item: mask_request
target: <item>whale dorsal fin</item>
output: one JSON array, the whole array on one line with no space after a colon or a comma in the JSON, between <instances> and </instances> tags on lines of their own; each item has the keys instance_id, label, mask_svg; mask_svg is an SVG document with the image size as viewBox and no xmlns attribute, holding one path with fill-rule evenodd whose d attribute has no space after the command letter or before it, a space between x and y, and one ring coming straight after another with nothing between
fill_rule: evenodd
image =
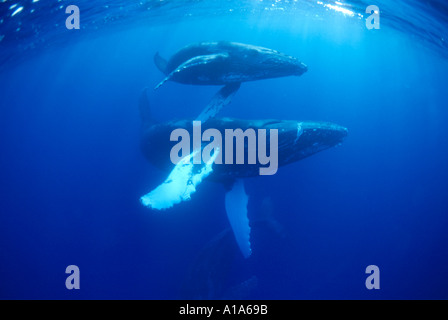
<instances>
[{"instance_id":1,"label":"whale dorsal fin","mask_svg":"<svg viewBox=\"0 0 448 320\"><path fill-rule=\"evenodd\" d=\"M173 71L164 78L155 88L156 90L161 86L167 81L174 77L175 75L199 66L203 66L215 62L220 59L224 59L230 56L226 53L218 53L220 54L215 54L196 56L188 60L180 65Z\"/></svg>"},{"instance_id":2,"label":"whale dorsal fin","mask_svg":"<svg viewBox=\"0 0 448 320\"><path fill-rule=\"evenodd\" d=\"M154 56L154 62L156 66L160 71L166 75L168 74L167 68L167 64L168 64L166 60L160 56L159 52L155 52L157 53Z\"/></svg>"},{"instance_id":3,"label":"whale dorsal fin","mask_svg":"<svg viewBox=\"0 0 448 320\"><path fill-rule=\"evenodd\" d=\"M251 229L247 215L247 209L248 197L244 189L244 184L242 180L237 180L230 191L226 193L225 200L225 206L228 218L234 234L237 243L244 257L248 258L251 254L250 233Z\"/></svg>"}]
</instances>

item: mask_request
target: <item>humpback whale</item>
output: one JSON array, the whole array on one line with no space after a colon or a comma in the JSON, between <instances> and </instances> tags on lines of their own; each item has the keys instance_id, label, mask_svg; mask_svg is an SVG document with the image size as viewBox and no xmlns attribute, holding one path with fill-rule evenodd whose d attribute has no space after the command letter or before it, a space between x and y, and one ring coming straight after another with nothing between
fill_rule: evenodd
<instances>
[{"instance_id":1,"label":"humpback whale","mask_svg":"<svg viewBox=\"0 0 448 320\"><path fill-rule=\"evenodd\" d=\"M188 45L177 52L168 60L161 57L157 51L154 57L154 63L161 72L165 74L165 78L154 88L157 89L167 81L174 81L179 83L197 85L224 85L223 89L213 98L208 108L214 115L227 104L239 88L242 82L289 76L299 76L307 71L307 66L296 58L268 48L234 42L222 41L214 42L201 42ZM200 119L203 121L211 117L205 113L206 118Z\"/></svg>"},{"instance_id":2,"label":"humpback whale","mask_svg":"<svg viewBox=\"0 0 448 320\"><path fill-rule=\"evenodd\" d=\"M262 120L246 120L231 118L213 118L202 125L203 130L213 128L225 135L225 130L240 129L244 132L248 129L266 129L269 137L269 129L278 129L278 163L279 167L298 161L341 143L347 134L347 129L334 123L305 121L266 119ZM163 170L168 170L173 167L170 157L170 151L176 145L177 141L170 141L170 134L178 128L182 128L191 133L193 132L193 119L188 120L184 119L152 125L144 129L141 145L143 153L150 163ZM262 165L258 160L255 164L236 164L235 160L233 164L221 164L213 167L213 173L210 178L221 181L231 178L240 178L255 177L259 175L259 170ZM248 149L248 140L245 138L244 145L245 160L247 159ZM266 149L270 150L270 139L266 139Z\"/></svg>"},{"instance_id":3,"label":"humpback whale","mask_svg":"<svg viewBox=\"0 0 448 320\"><path fill-rule=\"evenodd\" d=\"M191 133L194 129L192 120L181 120L162 123L155 123L151 117L150 106L144 89L140 101L140 113L142 118L143 132L141 142L141 147L144 155L151 164L169 173L167 179L155 189L140 198L141 203L148 208L159 210L167 209L180 202L189 200L199 184L206 178L224 183L228 190L225 197L225 206L228 218L238 245L244 257L248 258L251 254L250 237L250 225L247 216L247 209L248 197L244 189L243 178L259 176L259 170L262 165L259 161L251 164L214 164L217 156L221 150L215 150L209 160L195 164L192 160L196 153L201 151L206 146L202 145L190 154L181 159L176 165L171 162L170 152L176 143L169 138L174 129L182 128ZM259 129L272 129L277 130L277 139L278 165L282 166L295 162L332 147L340 144L347 135L347 129L334 123L290 120L245 120L229 118L213 118L203 124L204 128L210 128L222 132L228 129L239 128L243 130L248 128ZM248 155L249 149L248 141L244 140L244 152ZM270 140L266 139L266 149L269 149Z\"/></svg>"},{"instance_id":4,"label":"humpback whale","mask_svg":"<svg viewBox=\"0 0 448 320\"><path fill-rule=\"evenodd\" d=\"M154 61L159 70L167 76L158 84L156 88L160 87L163 83L169 80L185 84L206 85L225 85L271 78L290 76L299 76L307 71L307 66L294 57L279 52L274 50L262 47L240 43L223 41L207 42L194 43L186 46L173 55L169 60L165 60L157 52L154 58Z\"/></svg>"}]
</instances>

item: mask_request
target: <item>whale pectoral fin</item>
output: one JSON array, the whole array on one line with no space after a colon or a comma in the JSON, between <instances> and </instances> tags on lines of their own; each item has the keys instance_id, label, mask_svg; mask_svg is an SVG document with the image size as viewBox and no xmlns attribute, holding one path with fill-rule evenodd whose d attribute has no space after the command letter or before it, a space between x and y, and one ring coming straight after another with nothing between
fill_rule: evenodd
<instances>
[{"instance_id":1,"label":"whale pectoral fin","mask_svg":"<svg viewBox=\"0 0 448 320\"><path fill-rule=\"evenodd\" d=\"M167 81L170 79L171 75L170 75L166 77L158 84L156 86L154 89L155 90L159 88L161 86Z\"/></svg>"},{"instance_id":2,"label":"whale pectoral fin","mask_svg":"<svg viewBox=\"0 0 448 320\"><path fill-rule=\"evenodd\" d=\"M156 54L154 56L154 62L156 66L160 71L166 75L168 73L167 70L167 61L163 58L160 56L158 52L156 52Z\"/></svg>"},{"instance_id":3,"label":"whale pectoral fin","mask_svg":"<svg viewBox=\"0 0 448 320\"><path fill-rule=\"evenodd\" d=\"M219 53L221 54L202 55L193 57L180 65L173 71L164 78L155 88L156 90L161 86L167 81L172 79L175 75L183 72L188 71L196 67L202 66L216 62L229 57L228 53Z\"/></svg>"},{"instance_id":4,"label":"whale pectoral fin","mask_svg":"<svg viewBox=\"0 0 448 320\"><path fill-rule=\"evenodd\" d=\"M208 119L213 118L219 113L222 108L230 103L233 97L240 87L241 83L233 83L225 86L218 91L206 107L197 118L197 121L201 121L203 123L207 121Z\"/></svg>"},{"instance_id":5,"label":"whale pectoral fin","mask_svg":"<svg viewBox=\"0 0 448 320\"><path fill-rule=\"evenodd\" d=\"M185 201L190 200L191 196L196 190L197 186L213 171L212 166L220 151L217 149L207 162L200 165L199 171L197 165L194 165L191 160L197 152L201 152L201 150L195 150L189 155L185 157L178 162L165 181L155 189L149 193L141 197L140 200L143 205L152 209L162 210L170 208L175 204Z\"/></svg>"},{"instance_id":6,"label":"whale pectoral fin","mask_svg":"<svg viewBox=\"0 0 448 320\"><path fill-rule=\"evenodd\" d=\"M248 197L244 189L244 184L242 180L237 180L230 191L226 193L225 200L225 206L228 218L234 234L237 243L244 257L248 258L251 254L250 233L251 229L247 215L247 209Z\"/></svg>"}]
</instances>

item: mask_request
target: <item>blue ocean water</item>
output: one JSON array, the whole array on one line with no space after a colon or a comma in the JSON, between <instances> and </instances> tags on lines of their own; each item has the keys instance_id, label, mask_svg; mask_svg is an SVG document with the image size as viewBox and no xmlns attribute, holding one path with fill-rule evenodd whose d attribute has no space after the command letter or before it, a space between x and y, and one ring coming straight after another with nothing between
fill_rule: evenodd
<instances>
[{"instance_id":1,"label":"blue ocean water","mask_svg":"<svg viewBox=\"0 0 448 320\"><path fill-rule=\"evenodd\" d=\"M225 299L448 299L448 117L446 89L448 81L447 8L443 1L266 1L142 1L130 4L124 1L1 1L0 5L0 148L0 299ZM348 127L349 135L341 145L279 169L276 175L245 179L249 200L248 209L252 224L252 257L243 259L230 233L224 206L225 187L218 183L204 180L191 200L159 213L141 206L139 198L162 182L168 175L147 163L140 149L141 122L137 104L142 88L155 86L164 77L152 61L157 51L167 58L188 43L211 40L228 40L272 48L300 58L309 68L305 75L244 83L229 105L222 112L222 116L250 119L279 119L329 121ZM192 86L169 82L149 95L154 118L160 122L197 116L218 89L214 86ZM66 30L66 7L74 4L80 8L81 30ZM372 4L380 7L381 29L367 29L365 8ZM80 290L67 290L65 269L71 264L80 268ZM367 290L365 283L369 264L380 269L380 289Z\"/></svg>"}]
</instances>

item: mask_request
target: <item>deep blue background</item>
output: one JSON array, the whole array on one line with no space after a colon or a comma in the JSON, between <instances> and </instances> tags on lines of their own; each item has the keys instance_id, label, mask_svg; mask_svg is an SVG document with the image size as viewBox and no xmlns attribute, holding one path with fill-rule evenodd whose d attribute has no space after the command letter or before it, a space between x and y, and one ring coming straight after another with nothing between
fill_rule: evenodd
<instances>
[{"instance_id":1,"label":"deep blue background","mask_svg":"<svg viewBox=\"0 0 448 320\"><path fill-rule=\"evenodd\" d=\"M247 298L282 299L348 298L357 299L448 298L448 196L448 113L446 105L447 62L417 41L385 28L369 31L362 24L342 17L327 21L217 19L110 31L96 37L87 36L63 47L55 45L39 55L31 55L19 66L8 68L0 74L1 117L0 124L0 299L59 298L65 299L124 298L164 299L179 298L182 284L201 249L228 225L224 209L224 187L205 180L191 200L163 213L149 211L140 205L139 197L159 184L168 175L147 164L139 149L140 126L138 100L142 87L156 85L164 76L153 66L152 57L157 50L167 57L189 42L207 40L231 40L269 47L296 56L308 65L309 71L304 76L245 83L222 115L243 118L268 118L331 121L348 127L349 135L343 145L280 169L276 176L252 178L246 181L251 217L263 210L263 201L272 203L272 216L282 225L286 240L280 241L254 232L252 244L254 257L244 262L237 254L232 262L236 266L223 286L231 286L255 274L259 284ZM150 96L154 115L159 120L192 117L199 113L218 88L187 86L169 82ZM381 290L370 291L365 288L365 268L373 263L381 269ZM81 290L65 289L65 267L72 263L81 269Z\"/></svg>"}]
</instances>

